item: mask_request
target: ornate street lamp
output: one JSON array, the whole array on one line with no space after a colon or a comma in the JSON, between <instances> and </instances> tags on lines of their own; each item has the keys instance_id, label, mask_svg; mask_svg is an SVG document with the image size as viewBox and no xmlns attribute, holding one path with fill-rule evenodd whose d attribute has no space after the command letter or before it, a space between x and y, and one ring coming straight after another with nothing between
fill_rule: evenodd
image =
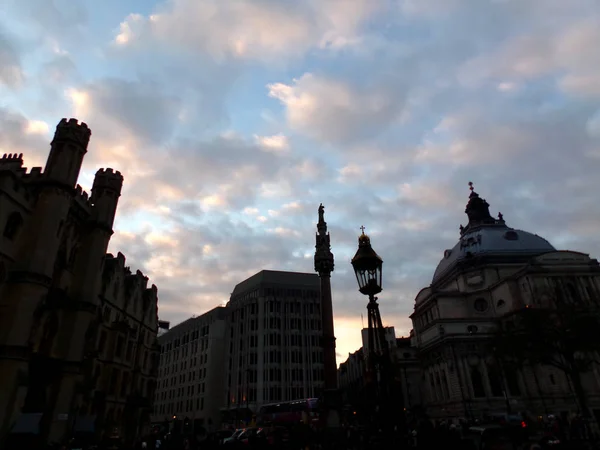
<instances>
[{"instance_id":1,"label":"ornate street lamp","mask_svg":"<svg viewBox=\"0 0 600 450\"><path fill-rule=\"evenodd\" d=\"M389 351L380 314L376 295L382 291L382 267L383 261L379 255L374 251L371 245L369 236L364 233L364 226L361 227L362 233L358 239L359 246L357 251L351 262L355 272L360 292L369 297L369 302L367 306L368 312L368 360L369 368L374 375L377 371L377 362L379 356L386 356L389 360Z\"/></svg>"},{"instance_id":2,"label":"ornate street lamp","mask_svg":"<svg viewBox=\"0 0 600 450\"><path fill-rule=\"evenodd\" d=\"M394 425L394 411L403 411L403 406L400 392L394 387L395 379L388 344L385 336L385 332L382 322L376 295L382 291L382 268L383 260L372 248L369 236L365 234L363 225L362 232L358 239L358 249L351 262L358 282L360 292L370 298L367 306L368 314L368 336L367 363L369 379L376 390L376 406L378 426L384 425L387 421L391 429Z\"/></svg>"},{"instance_id":3,"label":"ornate street lamp","mask_svg":"<svg viewBox=\"0 0 600 450\"><path fill-rule=\"evenodd\" d=\"M383 261L379 255L372 249L369 236L364 233L365 226L361 227L362 233L358 238L359 246L357 251L351 262L354 269L359 287L359 291L364 295L368 295L370 300L377 294L382 291L382 267Z\"/></svg>"}]
</instances>

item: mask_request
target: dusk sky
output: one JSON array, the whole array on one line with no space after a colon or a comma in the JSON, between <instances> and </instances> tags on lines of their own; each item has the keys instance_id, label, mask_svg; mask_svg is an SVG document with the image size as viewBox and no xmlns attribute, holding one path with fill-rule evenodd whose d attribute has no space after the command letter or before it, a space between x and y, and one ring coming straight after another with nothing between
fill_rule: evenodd
<instances>
[{"instance_id":1,"label":"dusk sky","mask_svg":"<svg viewBox=\"0 0 600 450\"><path fill-rule=\"evenodd\" d=\"M318 205L323 202L337 265L332 277L338 363L360 346L361 316L368 300L359 294L350 263L363 224L384 264L384 290L379 297L384 324L396 326L398 336L408 334L415 295L430 282L443 251L457 242L469 191L468 180L489 203L494 217L501 210L508 225L544 236L557 248L600 254L600 3L589 0L1 0L0 13L0 153L23 153L27 167L44 165L54 128L62 117L75 117L89 124L93 134L79 183L88 190L98 167L119 169L126 179L109 251L124 253L132 269L140 269L159 287L159 315L173 324L226 302L236 283L263 269L312 272Z\"/></svg>"}]
</instances>

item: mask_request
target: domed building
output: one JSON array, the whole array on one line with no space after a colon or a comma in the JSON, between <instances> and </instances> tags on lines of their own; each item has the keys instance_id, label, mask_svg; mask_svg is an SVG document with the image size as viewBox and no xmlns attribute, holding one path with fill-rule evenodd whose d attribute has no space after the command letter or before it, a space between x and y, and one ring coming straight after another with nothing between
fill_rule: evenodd
<instances>
[{"instance_id":1,"label":"domed building","mask_svg":"<svg viewBox=\"0 0 600 450\"><path fill-rule=\"evenodd\" d=\"M489 204L474 191L471 183L471 192L466 209L468 224L460 227L459 241L450 249L445 250L433 276L431 285L418 292L411 318L413 323L412 344L418 351L422 369L421 386L426 412L433 418L477 418L525 411L532 417L554 414L563 415L577 412L577 405L570 381L562 371L549 366L535 366L505 367L490 355L489 342L496 332L498 320L515 314L527 308L549 304L553 296L559 295L581 305L600 306L600 268L597 260L578 252L556 250L547 240L535 234L512 228L506 223L501 213L495 218L490 215ZM581 376L590 409L596 414L600 407L600 375L595 365Z\"/></svg>"}]
</instances>

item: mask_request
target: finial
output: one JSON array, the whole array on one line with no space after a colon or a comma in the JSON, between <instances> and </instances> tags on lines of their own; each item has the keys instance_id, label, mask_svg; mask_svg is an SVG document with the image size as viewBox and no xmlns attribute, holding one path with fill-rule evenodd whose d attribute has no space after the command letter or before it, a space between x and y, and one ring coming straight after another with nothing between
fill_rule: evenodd
<instances>
[{"instance_id":1,"label":"finial","mask_svg":"<svg viewBox=\"0 0 600 450\"><path fill-rule=\"evenodd\" d=\"M362 235L366 234L364 233L365 229L365 228L366 227L362 226L360 228L362 232Z\"/></svg>"},{"instance_id":2,"label":"finial","mask_svg":"<svg viewBox=\"0 0 600 450\"><path fill-rule=\"evenodd\" d=\"M459 228L461 235L464 231L464 226L461 224Z\"/></svg>"},{"instance_id":3,"label":"finial","mask_svg":"<svg viewBox=\"0 0 600 450\"><path fill-rule=\"evenodd\" d=\"M498 219L499 221L503 221L504 219L503 220L503 215L500 211L498 214Z\"/></svg>"},{"instance_id":4,"label":"finial","mask_svg":"<svg viewBox=\"0 0 600 450\"><path fill-rule=\"evenodd\" d=\"M468 183L470 191L472 192L474 191L474 187L473 182L469 181Z\"/></svg>"}]
</instances>

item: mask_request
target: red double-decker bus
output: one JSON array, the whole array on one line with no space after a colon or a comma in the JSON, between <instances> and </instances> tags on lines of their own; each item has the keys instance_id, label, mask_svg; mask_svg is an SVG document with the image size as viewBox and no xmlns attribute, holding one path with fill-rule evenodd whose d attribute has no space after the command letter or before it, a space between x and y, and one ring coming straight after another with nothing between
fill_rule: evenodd
<instances>
[{"instance_id":1,"label":"red double-decker bus","mask_svg":"<svg viewBox=\"0 0 600 450\"><path fill-rule=\"evenodd\" d=\"M260 407L256 422L260 425L286 426L296 424L301 422L317 424L319 417L319 402L317 398L311 398L307 399L297 400L286 402L282 402L267 404Z\"/></svg>"}]
</instances>

